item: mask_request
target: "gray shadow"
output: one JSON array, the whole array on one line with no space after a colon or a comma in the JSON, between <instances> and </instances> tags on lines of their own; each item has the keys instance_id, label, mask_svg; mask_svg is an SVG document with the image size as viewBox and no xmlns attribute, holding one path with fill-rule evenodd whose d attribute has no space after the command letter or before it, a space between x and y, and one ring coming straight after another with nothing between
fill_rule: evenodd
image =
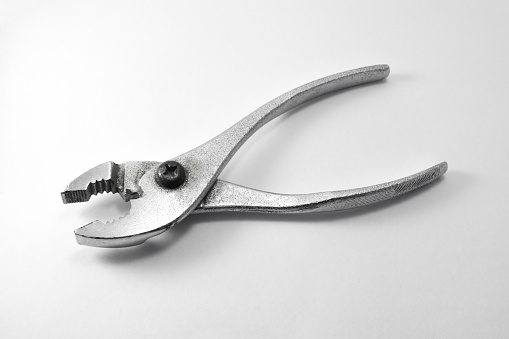
<instances>
[{"instance_id":1,"label":"gray shadow","mask_svg":"<svg viewBox=\"0 0 509 339\"><path fill-rule=\"evenodd\" d=\"M445 204L456 196L463 194L476 183L475 176L468 173L456 171L449 171L441 178L434 182L414 191L390 200L367 206L340 212L313 213L303 214L268 214L233 212L206 213L189 216L176 226L159 236L157 240L151 238L144 244L130 248L114 249L109 249L101 253L100 260L109 264L125 264L171 253L172 247L182 239L190 229L197 225L201 225L212 222L217 223L222 221L232 224L238 224L240 228L243 221L253 221L260 222L261 227L268 225L274 228L274 222L313 223L325 224L330 227L340 227L339 221L358 217L366 214L379 213L388 208L403 208L404 202L428 194L436 194L435 198L427 202L434 205ZM179 260L183 263L197 260L201 257L206 256L208 251L221 246L226 241L223 233L233 231L237 226L224 229L207 239L208 246L200 246L195 254L183 256L179 255ZM358 225L363 228L363 223ZM435 193L427 192L431 190Z\"/></svg>"}]
</instances>

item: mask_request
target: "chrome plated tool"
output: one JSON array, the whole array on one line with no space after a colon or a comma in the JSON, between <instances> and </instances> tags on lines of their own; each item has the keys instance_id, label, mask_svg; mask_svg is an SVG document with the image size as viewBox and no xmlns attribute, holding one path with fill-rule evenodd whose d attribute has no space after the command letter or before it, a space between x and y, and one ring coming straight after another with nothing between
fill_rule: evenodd
<instances>
[{"instance_id":1,"label":"chrome plated tool","mask_svg":"<svg viewBox=\"0 0 509 339\"><path fill-rule=\"evenodd\" d=\"M80 228L75 231L77 242L83 245L102 247L125 247L140 244L149 238L160 234L178 223L191 213L198 213L232 211L274 213L296 213L338 211L369 205L407 193L436 180L447 171L447 163L443 162L413 175L387 183L362 188L339 191L291 195L265 192L219 180L218 176L235 153L248 138L261 127L273 119L305 102L331 92L384 79L390 74L388 65L376 65L347 71L319 79L292 90L265 104L219 135L198 147L163 163L157 162L137 161L120 164L108 162L93 168L72 181L61 194L64 203L87 202L93 194L108 192L119 193L125 201L131 201L131 210L125 217L109 222L95 221Z\"/></svg>"}]
</instances>

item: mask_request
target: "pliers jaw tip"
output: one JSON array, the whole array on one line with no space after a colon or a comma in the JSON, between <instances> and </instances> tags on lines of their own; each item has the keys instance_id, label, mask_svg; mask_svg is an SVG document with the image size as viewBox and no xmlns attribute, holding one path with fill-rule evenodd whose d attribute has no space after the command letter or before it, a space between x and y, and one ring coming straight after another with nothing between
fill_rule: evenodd
<instances>
[{"instance_id":1,"label":"pliers jaw tip","mask_svg":"<svg viewBox=\"0 0 509 339\"><path fill-rule=\"evenodd\" d=\"M76 242L81 245L89 246L93 247L112 248L117 248L130 247L142 244L148 239L159 234L163 233L166 229L158 230L146 233L136 234L127 236L113 237L108 237L107 235L99 236L100 232L96 232L95 236L93 236L84 230L88 227L87 226L98 223L101 224L103 223L99 221L95 221L74 231L75 234Z\"/></svg>"},{"instance_id":2,"label":"pliers jaw tip","mask_svg":"<svg viewBox=\"0 0 509 339\"><path fill-rule=\"evenodd\" d=\"M141 213L137 213L138 209L136 207L128 214L112 221L104 222L97 220L90 223L75 230L75 235L77 243L83 245L97 247L117 248L134 246L142 243L151 237L161 234L168 228L166 227L158 227L162 224L164 226L164 222Z\"/></svg>"}]
</instances>

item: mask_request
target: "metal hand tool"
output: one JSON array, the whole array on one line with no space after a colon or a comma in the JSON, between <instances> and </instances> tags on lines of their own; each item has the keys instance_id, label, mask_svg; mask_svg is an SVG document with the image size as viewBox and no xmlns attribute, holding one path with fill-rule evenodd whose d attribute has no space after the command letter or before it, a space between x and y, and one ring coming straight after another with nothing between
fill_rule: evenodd
<instances>
[{"instance_id":1,"label":"metal hand tool","mask_svg":"<svg viewBox=\"0 0 509 339\"><path fill-rule=\"evenodd\" d=\"M157 162L136 161L119 164L108 162L93 168L72 181L61 194L64 203L87 202L93 194L108 192L119 193L125 201L131 201L131 210L125 217L109 222L95 221L76 230L75 234L78 244L101 247L125 247L140 244L149 238L162 233L182 220L191 213L230 211L276 213L295 213L337 211L369 205L407 193L436 180L447 171L447 163L443 162L413 175L387 183L362 188L339 191L294 195L270 193L240 186L216 178L238 149L252 134L269 121L307 101L331 92L384 79L390 74L388 65L376 65L352 70L325 77L294 89L265 104L225 131L209 141L190 151L163 163Z\"/></svg>"}]
</instances>

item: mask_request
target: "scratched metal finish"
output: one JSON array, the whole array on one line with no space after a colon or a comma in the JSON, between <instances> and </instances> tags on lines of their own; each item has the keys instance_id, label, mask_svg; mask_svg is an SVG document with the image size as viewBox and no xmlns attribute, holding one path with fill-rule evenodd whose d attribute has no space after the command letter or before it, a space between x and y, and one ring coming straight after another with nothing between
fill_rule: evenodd
<instances>
[{"instance_id":1,"label":"scratched metal finish","mask_svg":"<svg viewBox=\"0 0 509 339\"><path fill-rule=\"evenodd\" d=\"M108 187L104 190L118 191L123 192L125 200L132 199L130 213L124 217L107 223L95 221L76 230L75 234L78 243L91 246L106 247L123 247L136 245L151 237L161 233L177 223L195 210L212 188L211 194L197 212L216 210L233 210L287 212L298 209L314 211L327 211L350 208L380 201L405 193L438 178L446 169L446 164L441 164L414 176L394 182L356 190L322 193L296 196L271 194L243 188L217 180L218 175L242 144L263 125L287 111L305 102L331 92L384 79L390 74L389 65L377 65L343 72L314 81L290 91L267 103L216 137L191 151L172 159L178 162L186 169L187 177L185 182L177 189L163 189L155 181L155 171L159 163L153 162L129 162L124 165L104 165L106 175L113 176L112 169L122 168L119 180L108 180L108 183L118 184L116 188ZM94 185L101 189L88 192L84 196L63 193L63 201L86 198L102 190L102 186ZM242 189L245 193L241 204L236 206L227 202L228 196L233 200L241 195ZM89 175L95 180L95 171ZM221 201L225 202L225 206L220 206Z\"/></svg>"},{"instance_id":2,"label":"scratched metal finish","mask_svg":"<svg viewBox=\"0 0 509 339\"><path fill-rule=\"evenodd\" d=\"M379 184L367 187L347 190L325 192L305 194L281 194L262 191L219 180L215 184L202 202L192 213L218 212L229 212L233 211L246 212L279 213L304 213L338 211L350 209L369 205L393 198L415 190L438 179L447 171L447 163L443 162L430 168L410 176L383 184Z\"/></svg>"}]
</instances>

